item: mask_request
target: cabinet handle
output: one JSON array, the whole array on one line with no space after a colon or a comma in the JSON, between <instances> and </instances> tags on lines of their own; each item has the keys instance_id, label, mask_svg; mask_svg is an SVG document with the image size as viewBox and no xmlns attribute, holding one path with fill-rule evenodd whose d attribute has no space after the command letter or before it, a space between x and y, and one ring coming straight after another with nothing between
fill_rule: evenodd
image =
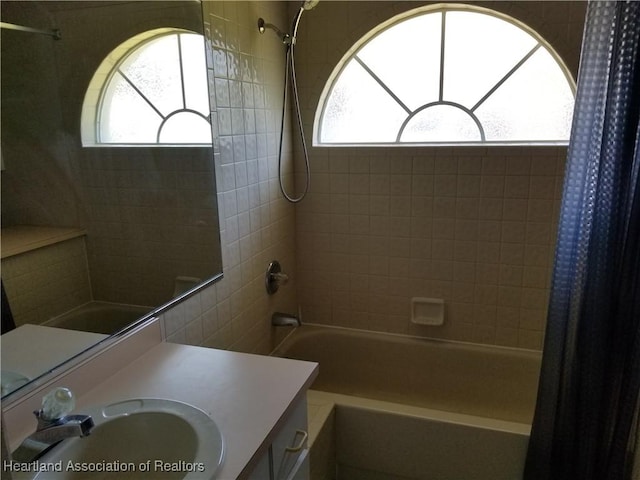
<instances>
[{"instance_id":1,"label":"cabinet handle","mask_svg":"<svg viewBox=\"0 0 640 480\"><path fill-rule=\"evenodd\" d=\"M298 446L294 447L287 447L286 446L285 451L290 453L294 453L298 452L302 450L308 437L308 433L306 431L302 430L296 430L296 436L298 435L302 435L302 438Z\"/></svg>"}]
</instances>

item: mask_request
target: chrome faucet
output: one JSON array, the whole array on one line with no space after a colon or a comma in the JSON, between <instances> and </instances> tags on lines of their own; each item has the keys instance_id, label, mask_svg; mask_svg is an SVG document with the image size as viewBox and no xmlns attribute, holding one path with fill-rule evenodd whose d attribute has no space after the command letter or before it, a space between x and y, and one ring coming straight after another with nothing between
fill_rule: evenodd
<instances>
[{"instance_id":1,"label":"chrome faucet","mask_svg":"<svg viewBox=\"0 0 640 480\"><path fill-rule=\"evenodd\" d=\"M89 435L94 425L92 417L88 415L68 415L75 405L72 392L66 388L56 388L43 397L42 408L33 412L38 420L36 431L24 440L20 446L13 452L12 457L13 461L28 463L36 460L61 441L68 438L77 437L83 437Z\"/></svg>"},{"instance_id":2,"label":"chrome faucet","mask_svg":"<svg viewBox=\"0 0 640 480\"><path fill-rule=\"evenodd\" d=\"M272 315L271 324L274 326L294 326L298 327L302 325L299 317L291 314L284 313L278 312L274 312Z\"/></svg>"}]
</instances>

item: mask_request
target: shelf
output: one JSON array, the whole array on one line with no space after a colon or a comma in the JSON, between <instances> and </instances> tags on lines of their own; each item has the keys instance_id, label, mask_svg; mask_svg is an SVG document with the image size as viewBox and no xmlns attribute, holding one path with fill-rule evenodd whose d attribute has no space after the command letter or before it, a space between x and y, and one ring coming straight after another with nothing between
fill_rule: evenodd
<instances>
[{"instance_id":1,"label":"shelf","mask_svg":"<svg viewBox=\"0 0 640 480\"><path fill-rule=\"evenodd\" d=\"M1 228L1 258L3 259L68 240L86 235L86 230L74 227L25 226L13 226Z\"/></svg>"}]
</instances>

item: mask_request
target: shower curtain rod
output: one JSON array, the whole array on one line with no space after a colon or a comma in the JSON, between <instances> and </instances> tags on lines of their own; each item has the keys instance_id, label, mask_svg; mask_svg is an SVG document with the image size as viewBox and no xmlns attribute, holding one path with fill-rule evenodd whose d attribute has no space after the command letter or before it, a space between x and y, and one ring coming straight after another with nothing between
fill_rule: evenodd
<instances>
[{"instance_id":1,"label":"shower curtain rod","mask_svg":"<svg viewBox=\"0 0 640 480\"><path fill-rule=\"evenodd\" d=\"M6 22L0 22L0 28L13 30L40 34L50 36L57 40L61 39L61 35L60 30L56 29L50 30L44 30L23 26Z\"/></svg>"}]
</instances>

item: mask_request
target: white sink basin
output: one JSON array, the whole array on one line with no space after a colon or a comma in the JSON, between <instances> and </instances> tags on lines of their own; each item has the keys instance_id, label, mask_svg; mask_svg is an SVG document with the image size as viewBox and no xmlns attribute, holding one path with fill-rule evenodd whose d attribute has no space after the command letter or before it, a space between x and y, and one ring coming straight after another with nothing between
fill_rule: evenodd
<instances>
[{"instance_id":1,"label":"white sink basin","mask_svg":"<svg viewBox=\"0 0 640 480\"><path fill-rule=\"evenodd\" d=\"M39 480L70 479L111 479L115 480L168 479L186 479L190 480L213 479L223 457L223 442L221 434L214 421L203 411L184 403L160 399L136 399L116 403L96 409L76 413L91 414L96 424L89 436L65 440L40 459L40 465L53 465L59 472L42 472L26 477Z\"/></svg>"}]
</instances>

